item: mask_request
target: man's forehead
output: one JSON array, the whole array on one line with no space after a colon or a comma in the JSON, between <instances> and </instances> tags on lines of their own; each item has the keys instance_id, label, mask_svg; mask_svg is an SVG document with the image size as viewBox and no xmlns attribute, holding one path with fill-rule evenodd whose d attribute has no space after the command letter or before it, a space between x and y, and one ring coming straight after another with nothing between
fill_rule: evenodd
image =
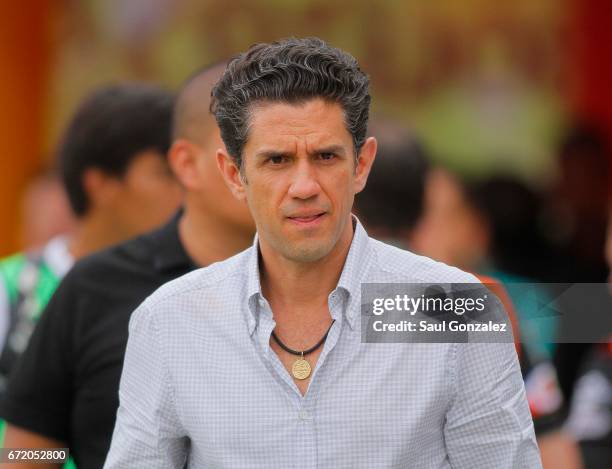
<instances>
[{"instance_id":1,"label":"man's forehead","mask_svg":"<svg viewBox=\"0 0 612 469\"><path fill-rule=\"evenodd\" d=\"M338 119L342 122L344 119L344 111L339 103L326 100L322 98L314 98L306 100L293 102L277 101L265 101L253 103L250 108L250 117L251 125L255 125L269 123L282 123L289 122L294 125L306 125L320 120L325 119L331 122Z\"/></svg>"},{"instance_id":2,"label":"man's forehead","mask_svg":"<svg viewBox=\"0 0 612 469\"><path fill-rule=\"evenodd\" d=\"M295 103L275 102L259 103L251 109L250 119L248 144L259 146L267 144L282 145L295 145L296 141L300 140L309 145L346 145L352 142L352 138L346 127L343 108L337 103L331 102L320 99L307 100L309 101Z\"/></svg>"}]
</instances>

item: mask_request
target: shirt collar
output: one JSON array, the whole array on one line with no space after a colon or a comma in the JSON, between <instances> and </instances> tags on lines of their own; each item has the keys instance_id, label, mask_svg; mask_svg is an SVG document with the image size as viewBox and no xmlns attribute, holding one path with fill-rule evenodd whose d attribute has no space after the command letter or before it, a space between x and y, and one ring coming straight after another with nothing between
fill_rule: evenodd
<instances>
[{"instance_id":1,"label":"shirt collar","mask_svg":"<svg viewBox=\"0 0 612 469\"><path fill-rule=\"evenodd\" d=\"M74 259L69 250L68 243L68 239L64 236L60 235L51 239L45 246L42 253L42 256L46 263L57 278L62 278L70 269L74 263Z\"/></svg>"},{"instance_id":2,"label":"shirt collar","mask_svg":"<svg viewBox=\"0 0 612 469\"><path fill-rule=\"evenodd\" d=\"M360 313L360 305L352 304L359 301L361 296L361 286L367 274L370 258L369 236L360 222L357 217L353 214L354 233L353 238L336 290L344 291L346 295L345 312L350 327L354 329Z\"/></svg>"},{"instance_id":3,"label":"shirt collar","mask_svg":"<svg viewBox=\"0 0 612 469\"><path fill-rule=\"evenodd\" d=\"M247 315L247 322L250 336L252 335L257 324L259 307L264 298L261 289L259 265L259 258L258 235L256 232L252 247L250 250L247 267L247 300L249 312Z\"/></svg>"},{"instance_id":4,"label":"shirt collar","mask_svg":"<svg viewBox=\"0 0 612 469\"><path fill-rule=\"evenodd\" d=\"M367 266L369 262L369 238L364 228L356 216L352 215L354 229L353 238L337 285L331 295L341 292L345 297L344 309L347 321L351 328L355 329L360 308L351 303L360 299L361 284L367 272ZM259 262L260 253L258 243L258 235L256 234L249 255L247 269L247 298L249 313L247 317L247 321L250 335L254 332L258 319L259 308L265 301L261 289Z\"/></svg>"},{"instance_id":5,"label":"shirt collar","mask_svg":"<svg viewBox=\"0 0 612 469\"><path fill-rule=\"evenodd\" d=\"M180 240L178 227L179 221L183 214L183 209L180 209L167 223L158 229L146 235L153 245L152 253L153 259L153 265L156 270L162 272L166 272L178 269L183 270L187 269L192 270L197 267L185 250Z\"/></svg>"}]
</instances>

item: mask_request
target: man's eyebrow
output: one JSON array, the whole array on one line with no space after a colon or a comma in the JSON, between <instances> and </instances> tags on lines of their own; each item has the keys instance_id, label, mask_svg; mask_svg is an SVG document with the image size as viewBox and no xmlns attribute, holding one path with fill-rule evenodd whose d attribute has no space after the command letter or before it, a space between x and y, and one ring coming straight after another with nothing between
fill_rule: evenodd
<instances>
[{"instance_id":1,"label":"man's eyebrow","mask_svg":"<svg viewBox=\"0 0 612 469\"><path fill-rule=\"evenodd\" d=\"M332 153L341 156L345 156L346 152L344 146L340 145L335 145L331 144L333 145L324 146L313 149L312 154Z\"/></svg>"},{"instance_id":2,"label":"man's eyebrow","mask_svg":"<svg viewBox=\"0 0 612 469\"><path fill-rule=\"evenodd\" d=\"M255 153L255 158L260 159L268 159L274 157L283 157L290 156L290 152L283 151L279 150L268 149L264 149Z\"/></svg>"}]
</instances>

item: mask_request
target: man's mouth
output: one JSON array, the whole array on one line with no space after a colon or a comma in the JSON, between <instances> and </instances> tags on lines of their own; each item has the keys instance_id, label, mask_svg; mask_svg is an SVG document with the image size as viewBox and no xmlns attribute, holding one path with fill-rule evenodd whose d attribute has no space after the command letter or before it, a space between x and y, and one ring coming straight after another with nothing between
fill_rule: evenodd
<instances>
[{"instance_id":1,"label":"man's mouth","mask_svg":"<svg viewBox=\"0 0 612 469\"><path fill-rule=\"evenodd\" d=\"M326 212L318 212L314 213L306 213L287 217L292 221L299 224L310 224L316 222L324 216Z\"/></svg>"}]
</instances>

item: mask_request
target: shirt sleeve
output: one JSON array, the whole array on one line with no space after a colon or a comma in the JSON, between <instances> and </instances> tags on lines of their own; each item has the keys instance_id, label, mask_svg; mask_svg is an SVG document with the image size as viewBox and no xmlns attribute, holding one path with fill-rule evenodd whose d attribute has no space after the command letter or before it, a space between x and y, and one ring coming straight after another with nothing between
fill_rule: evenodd
<instances>
[{"instance_id":1,"label":"shirt sleeve","mask_svg":"<svg viewBox=\"0 0 612 469\"><path fill-rule=\"evenodd\" d=\"M470 469L482 468L513 469L541 468L541 462L514 343L466 343L457 345L455 368L455 396L448 412L444 432L449 459L452 467Z\"/></svg>"},{"instance_id":2,"label":"shirt sleeve","mask_svg":"<svg viewBox=\"0 0 612 469\"><path fill-rule=\"evenodd\" d=\"M104 467L106 469L132 468L155 469L182 468L186 461L188 441L178 421L166 360L154 315L142 304L133 314L130 320L129 337L119 391L120 404L110 449Z\"/></svg>"},{"instance_id":3,"label":"shirt sleeve","mask_svg":"<svg viewBox=\"0 0 612 469\"><path fill-rule=\"evenodd\" d=\"M44 310L36 326L26 349L12 370L6 391L0 404L0 415L11 424L60 441L68 442L69 430L71 385L72 309L74 305L71 294L71 279L67 277L60 285Z\"/></svg>"}]
</instances>

